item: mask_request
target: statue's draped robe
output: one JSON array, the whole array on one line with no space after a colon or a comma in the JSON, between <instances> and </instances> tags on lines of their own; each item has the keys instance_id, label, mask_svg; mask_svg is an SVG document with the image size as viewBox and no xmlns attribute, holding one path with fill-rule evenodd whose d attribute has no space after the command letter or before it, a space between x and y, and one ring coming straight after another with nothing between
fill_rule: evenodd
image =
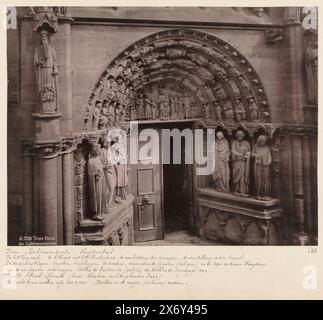
<instances>
[{"instance_id":1,"label":"statue's draped robe","mask_svg":"<svg viewBox=\"0 0 323 320\"><path fill-rule=\"evenodd\" d=\"M306 79L307 83L308 99L311 102L316 102L318 93L318 78L317 80L318 75L317 73L318 67L317 63L318 55L318 50L313 48L311 45L310 47L306 48L305 53L305 63Z\"/></svg>"},{"instance_id":2,"label":"statue's draped robe","mask_svg":"<svg viewBox=\"0 0 323 320\"><path fill-rule=\"evenodd\" d=\"M89 197L89 204L91 212L96 216L100 216L104 215L106 207L106 197L107 191L106 181L103 164L99 156L94 157L90 157L88 164L88 175Z\"/></svg>"},{"instance_id":3,"label":"statue's draped robe","mask_svg":"<svg viewBox=\"0 0 323 320\"><path fill-rule=\"evenodd\" d=\"M116 184L117 188L122 188L125 193L125 189L128 185L128 180L126 158L126 153L124 148L122 144L121 143L117 143L112 146L113 150L114 157L117 164L116 167Z\"/></svg>"},{"instance_id":4,"label":"statue's draped robe","mask_svg":"<svg viewBox=\"0 0 323 320\"><path fill-rule=\"evenodd\" d=\"M34 67L35 67L37 83L39 93L45 87L51 87L54 91L56 97L56 90L57 90L56 86L55 77L57 73L57 67L56 56L54 48L49 44L45 46L42 44L35 49L34 62Z\"/></svg>"},{"instance_id":5,"label":"statue's draped robe","mask_svg":"<svg viewBox=\"0 0 323 320\"><path fill-rule=\"evenodd\" d=\"M270 176L270 166L272 159L269 148L267 146L263 146L263 147L255 145L253 148L252 153L253 156L258 155L255 158L254 168L254 172L256 192L256 196L261 197L270 197L270 183L271 185Z\"/></svg>"},{"instance_id":6,"label":"statue's draped robe","mask_svg":"<svg viewBox=\"0 0 323 320\"><path fill-rule=\"evenodd\" d=\"M110 206L113 199L114 194L116 185L116 171L115 166L113 160L113 155L110 149L108 150L105 148L101 148L101 152L100 157L103 164L105 173L107 189L107 202L106 204L108 208Z\"/></svg>"},{"instance_id":7,"label":"statue's draped robe","mask_svg":"<svg viewBox=\"0 0 323 320\"><path fill-rule=\"evenodd\" d=\"M245 140L240 141L235 139L232 144L231 152L232 158L232 166L233 184L233 188L235 192L247 194L249 193L249 176L250 154L246 154L251 152L250 143ZM244 156L248 156L247 158Z\"/></svg>"},{"instance_id":8,"label":"statue's draped robe","mask_svg":"<svg viewBox=\"0 0 323 320\"><path fill-rule=\"evenodd\" d=\"M228 192L230 191L229 185L230 175L229 163L228 162L230 158L230 151L228 142L226 139L220 140L216 139L215 146L215 169L213 175L213 180L215 184L215 187L217 191Z\"/></svg>"}]
</instances>

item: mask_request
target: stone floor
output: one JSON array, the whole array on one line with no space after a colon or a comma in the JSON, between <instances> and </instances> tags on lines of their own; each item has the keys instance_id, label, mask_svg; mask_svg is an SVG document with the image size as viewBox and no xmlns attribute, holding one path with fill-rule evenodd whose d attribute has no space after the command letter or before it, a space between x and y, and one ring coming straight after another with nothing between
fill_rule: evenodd
<instances>
[{"instance_id":1,"label":"stone floor","mask_svg":"<svg viewBox=\"0 0 323 320\"><path fill-rule=\"evenodd\" d=\"M177 232L167 233L165 234L165 238L162 240L149 241L137 243L135 241L134 245L137 246L208 246L221 245L221 244L213 241L203 240L202 240L196 236L194 236L190 235L187 231L175 231Z\"/></svg>"}]
</instances>

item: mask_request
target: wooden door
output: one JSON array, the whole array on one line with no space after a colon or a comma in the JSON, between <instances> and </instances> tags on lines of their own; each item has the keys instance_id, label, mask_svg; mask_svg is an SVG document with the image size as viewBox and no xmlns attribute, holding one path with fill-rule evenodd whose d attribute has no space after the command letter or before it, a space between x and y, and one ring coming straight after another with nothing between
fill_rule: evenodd
<instances>
[{"instance_id":1,"label":"wooden door","mask_svg":"<svg viewBox=\"0 0 323 320\"><path fill-rule=\"evenodd\" d=\"M132 192L135 198L134 201L134 238L135 242L139 242L163 239L164 235L163 225L162 190L162 166L159 160L159 164L141 164L139 158L139 164L132 165ZM145 143L138 141L138 151L142 148ZM140 133L140 127L139 129L139 135Z\"/></svg>"}]
</instances>

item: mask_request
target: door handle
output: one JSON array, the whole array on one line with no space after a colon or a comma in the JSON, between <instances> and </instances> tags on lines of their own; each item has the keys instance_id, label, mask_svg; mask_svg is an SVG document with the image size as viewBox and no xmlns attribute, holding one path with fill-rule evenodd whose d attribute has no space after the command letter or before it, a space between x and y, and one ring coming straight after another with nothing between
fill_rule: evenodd
<instances>
[{"instance_id":1,"label":"door handle","mask_svg":"<svg viewBox=\"0 0 323 320\"><path fill-rule=\"evenodd\" d=\"M149 201L149 196L147 195L143 195L142 200L140 206L141 210L144 210L147 205L151 204L150 199Z\"/></svg>"}]
</instances>

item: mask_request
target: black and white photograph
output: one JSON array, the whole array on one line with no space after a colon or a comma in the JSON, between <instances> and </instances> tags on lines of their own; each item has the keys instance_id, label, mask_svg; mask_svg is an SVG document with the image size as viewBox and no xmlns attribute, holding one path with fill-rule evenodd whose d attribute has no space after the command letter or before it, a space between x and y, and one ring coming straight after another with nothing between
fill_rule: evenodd
<instances>
[{"instance_id":1,"label":"black and white photograph","mask_svg":"<svg viewBox=\"0 0 323 320\"><path fill-rule=\"evenodd\" d=\"M317 172L318 140L318 7L130 7L99 7L93 6L33 7L7 7L7 228L7 246L316 246L318 242L318 176Z\"/></svg>"}]
</instances>

